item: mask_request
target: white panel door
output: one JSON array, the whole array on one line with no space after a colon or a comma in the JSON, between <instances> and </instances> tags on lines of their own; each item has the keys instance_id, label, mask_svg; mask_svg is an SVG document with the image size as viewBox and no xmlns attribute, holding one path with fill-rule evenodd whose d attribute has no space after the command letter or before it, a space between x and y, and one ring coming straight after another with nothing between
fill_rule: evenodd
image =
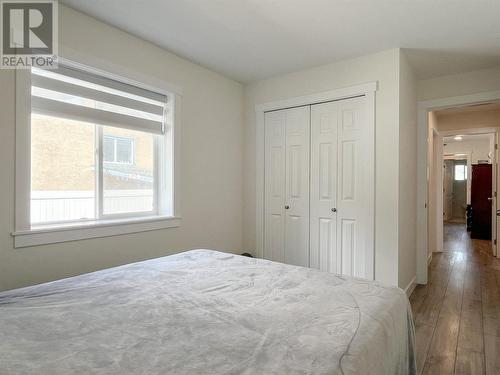
<instances>
[{"instance_id":1,"label":"white panel door","mask_svg":"<svg viewBox=\"0 0 500 375\"><path fill-rule=\"evenodd\" d=\"M264 239L264 258L275 261L281 262L285 262L285 212L284 208L285 202L285 138L286 110L271 112L265 114L265 209L264 226L265 224Z\"/></svg>"},{"instance_id":2,"label":"white panel door","mask_svg":"<svg viewBox=\"0 0 500 375\"><path fill-rule=\"evenodd\" d=\"M309 160L310 138L310 107L301 107L265 113L265 181L264 258L285 263L309 267Z\"/></svg>"},{"instance_id":3,"label":"white panel door","mask_svg":"<svg viewBox=\"0 0 500 375\"><path fill-rule=\"evenodd\" d=\"M365 97L351 99L315 105L311 107L312 130L311 185L311 265L317 268L341 274L373 279L374 231L374 129L366 119L367 110Z\"/></svg>"},{"instance_id":4,"label":"white panel door","mask_svg":"<svg viewBox=\"0 0 500 375\"><path fill-rule=\"evenodd\" d=\"M310 226L310 267L334 273L341 273L340 264L341 260L340 255L337 251L336 235L337 217L336 211L337 177L337 140L338 118L338 107L335 102L313 105L311 111L311 162L310 213L311 217Z\"/></svg>"},{"instance_id":5,"label":"white panel door","mask_svg":"<svg viewBox=\"0 0 500 375\"><path fill-rule=\"evenodd\" d=\"M302 266L309 267L309 170L310 136L310 106L305 106L286 110L286 180L285 184L286 188L285 199L285 263Z\"/></svg>"}]
</instances>

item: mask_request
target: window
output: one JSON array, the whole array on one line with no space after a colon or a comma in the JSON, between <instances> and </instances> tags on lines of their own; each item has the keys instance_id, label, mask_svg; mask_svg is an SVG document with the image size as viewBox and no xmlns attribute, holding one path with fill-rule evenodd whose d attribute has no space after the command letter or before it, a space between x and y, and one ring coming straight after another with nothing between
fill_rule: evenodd
<instances>
[{"instance_id":1,"label":"window","mask_svg":"<svg viewBox=\"0 0 500 375\"><path fill-rule=\"evenodd\" d=\"M134 164L134 138L126 138L108 135L105 135L103 139L103 159L105 163L132 164Z\"/></svg>"},{"instance_id":2,"label":"window","mask_svg":"<svg viewBox=\"0 0 500 375\"><path fill-rule=\"evenodd\" d=\"M462 181L467 180L467 166L463 164L456 164L454 168L454 180L457 181Z\"/></svg>"},{"instance_id":3,"label":"window","mask_svg":"<svg viewBox=\"0 0 500 375\"><path fill-rule=\"evenodd\" d=\"M173 188L173 96L146 89L76 65L63 63L55 70L32 69L25 78L24 88L30 88L31 97L30 121L26 121L29 137L15 140L20 145L26 145L27 158L17 152L16 157L27 160L29 187L24 195L20 192L15 205L24 208L28 216L17 210L16 229L21 236L26 231L60 228L71 226L122 223L144 220L157 220L174 216Z\"/></svg>"}]
</instances>

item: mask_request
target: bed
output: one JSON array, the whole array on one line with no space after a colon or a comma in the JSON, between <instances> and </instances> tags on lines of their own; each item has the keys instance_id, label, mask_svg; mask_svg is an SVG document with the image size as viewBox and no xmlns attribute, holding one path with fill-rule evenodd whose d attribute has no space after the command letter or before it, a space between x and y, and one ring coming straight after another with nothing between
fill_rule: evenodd
<instances>
[{"instance_id":1,"label":"bed","mask_svg":"<svg viewBox=\"0 0 500 375\"><path fill-rule=\"evenodd\" d=\"M352 278L346 278L315 270L208 250L194 250L171 256L140 262L35 286L0 293L0 374L65 374L296 374L415 374L414 328L408 299L402 290Z\"/></svg>"}]
</instances>

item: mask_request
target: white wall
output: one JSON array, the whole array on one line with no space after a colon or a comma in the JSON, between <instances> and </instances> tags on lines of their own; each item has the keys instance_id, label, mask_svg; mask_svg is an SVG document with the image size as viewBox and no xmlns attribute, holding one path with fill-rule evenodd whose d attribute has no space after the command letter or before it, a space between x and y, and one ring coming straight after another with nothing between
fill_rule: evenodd
<instances>
[{"instance_id":1,"label":"white wall","mask_svg":"<svg viewBox=\"0 0 500 375\"><path fill-rule=\"evenodd\" d=\"M438 118L435 112L430 112L428 118L428 200L428 254L442 251L442 230L438 230L438 226L442 225L442 194L438 193L442 190L442 186L440 169L442 165L442 146L438 131Z\"/></svg>"},{"instance_id":2,"label":"white wall","mask_svg":"<svg viewBox=\"0 0 500 375\"><path fill-rule=\"evenodd\" d=\"M439 114L437 117L438 120L437 127L440 132L445 131L457 131L466 129L483 128L491 128L500 127L500 109L493 109L491 110L486 110L459 112L455 112L443 114Z\"/></svg>"},{"instance_id":3,"label":"white wall","mask_svg":"<svg viewBox=\"0 0 500 375\"><path fill-rule=\"evenodd\" d=\"M416 80L412 69L403 51L400 55L399 84L399 181L398 226L398 285L404 289L416 278L416 214L417 158L417 103Z\"/></svg>"},{"instance_id":4,"label":"white wall","mask_svg":"<svg viewBox=\"0 0 500 375\"><path fill-rule=\"evenodd\" d=\"M182 213L184 220L182 227L142 233L19 249L14 249L11 234L14 230L14 142L15 130L14 107L14 71L0 70L0 161L0 229L0 290L15 288L83 273L149 258L158 257L182 250L201 247L240 252L242 248L242 121L243 89L240 84L165 51L128 34L68 8L60 5L59 33L62 57L68 46L80 53L122 66L125 70L132 70L165 81L183 88L181 143Z\"/></svg>"},{"instance_id":5,"label":"white wall","mask_svg":"<svg viewBox=\"0 0 500 375\"><path fill-rule=\"evenodd\" d=\"M477 164L479 160L488 160L491 164L490 153L491 153L490 146L491 141L487 138L482 139L462 141L446 141L444 148L444 154L463 154L463 153L471 155L471 164Z\"/></svg>"},{"instance_id":6,"label":"white wall","mask_svg":"<svg viewBox=\"0 0 500 375\"><path fill-rule=\"evenodd\" d=\"M379 89L376 94L376 180L375 269L376 279L394 285L398 285L398 224L399 164L399 70L400 50L394 49L367 56L317 67L257 82L249 85L245 88L244 201L244 247L246 251L255 252L256 203L255 178L256 157L255 152L255 104L326 91L372 81L379 81Z\"/></svg>"},{"instance_id":7,"label":"white wall","mask_svg":"<svg viewBox=\"0 0 500 375\"><path fill-rule=\"evenodd\" d=\"M500 90L500 65L495 68L439 77L419 81L417 87L418 101L466 95L476 93Z\"/></svg>"},{"instance_id":8,"label":"white wall","mask_svg":"<svg viewBox=\"0 0 500 375\"><path fill-rule=\"evenodd\" d=\"M427 142L428 146L427 155L427 165L428 169L427 172L428 194L427 200L428 220L428 253L431 253L436 250L436 227L437 225L434 213L436 209L436 194L437 185L436 187L435 169L436 167L434 162L437 137L436 122L437 118L434 112L430 112L428 118L428 137Z\"/></svg>"}]
</instances>

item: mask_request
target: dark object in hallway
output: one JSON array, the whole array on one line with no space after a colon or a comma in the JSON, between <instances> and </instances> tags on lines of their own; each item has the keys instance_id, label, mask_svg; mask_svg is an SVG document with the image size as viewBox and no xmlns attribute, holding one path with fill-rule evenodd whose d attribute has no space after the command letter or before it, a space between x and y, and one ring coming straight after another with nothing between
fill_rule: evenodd
<instances>
[{"instance_id":1,"label":"dark object in hallway","mask_svg":"<svg viewBox=\"0 0 500 375\"><path fill-rule=\"evenodd\" d=\"M472 207L469 203L466 208L466 221L467 227L466 229L469 233L472 229Z\"/></svg>"},{"instance_id":2,"label":"dark object in hallway","mask_svg":"<svg viewBox=\"0 0 500 375\"><path fill-rule=\"evenodd\" d=\"M249 253L245 253L247 252L243 253L240 255L247 257L253 258L253 256Z\"/></svg>"},{"instance_id":3,"label":"dark object in hallway","mask_svg":"<svg viewBox=\"0 0 500 375\"><path fill-rule=\"evenodd\" d=\"M491 199L492 195L492 168L491 164L480 164L472 166L471 193L472 219L472 223L471 238L476 239L482 239L491 240L492 212L492 203Z\"/></svg>"}]
</instances>

